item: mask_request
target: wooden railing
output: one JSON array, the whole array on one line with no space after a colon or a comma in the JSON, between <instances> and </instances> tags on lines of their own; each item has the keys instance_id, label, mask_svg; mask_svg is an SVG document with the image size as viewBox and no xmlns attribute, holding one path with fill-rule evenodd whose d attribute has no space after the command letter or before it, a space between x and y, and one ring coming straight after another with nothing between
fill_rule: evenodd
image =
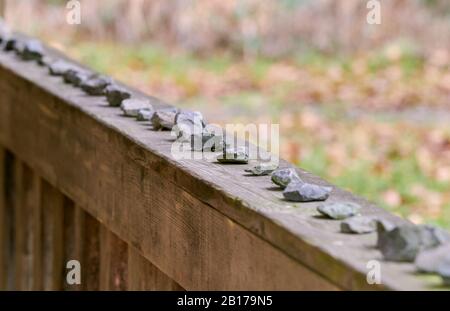
<instances>
[{"instance_id":1,"label":"wooden railing","mask_svg":"<svg viewBox=\"0 0 450 311\"><path fill-rule=\"evenodd\" d=\"M105 289L209 290L276 289L299 290L322 289L427 289L437 281L416 276L412 264L382 263L382 284L369 284L366 279L367 263L371 260L381 260L381 254L374 248L376 235L344 235L339 232L339 222L315 218L315 203L290 203L282 200L281 192L274 190L269 177L246 177L242 167L195 160L174 160L170 153L170 132L153 131L129 118L122 117L117 109L108 106L104 98L87 96L80 90L64 83L61 78L49 76L47 70L33 62L24 62L11 53L0 52L0 289L90 290ZM361 203L364 214L383 217L400 224L402 220L335 186L329 201L347 200ZM82 276L80 285L68 285L66 263L71 260L79 260ZM303 179L321 184L329 184L306 172L298 170ZM150 98L155 107L165 106L164 102ZM144 95L130 88L133 94Z\"/></svg>"}]
</instances>

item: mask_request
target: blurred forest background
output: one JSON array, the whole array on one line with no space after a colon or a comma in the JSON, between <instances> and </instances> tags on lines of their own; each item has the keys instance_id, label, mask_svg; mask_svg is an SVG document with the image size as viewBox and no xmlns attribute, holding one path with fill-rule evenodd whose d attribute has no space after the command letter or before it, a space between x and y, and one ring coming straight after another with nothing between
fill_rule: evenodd
<instances>
[{"instance_id":1,"label":"blurred forest background","mask_svg":"<svg viewBox=\"0 0 450 311\"><path fill-rule=\"evenodd\" d=\"M366 197L393 212L408 218L415 223L436 223L450 229L450 0L381 0L381 25L370 25L366 22L367 0L113 0L82 0L82 24L74 27L66 23L66 0L7 0L6 20L14 29L34 35L86 64L153 95L181 106L201 110L210 122L225 123L271 122L280 124L282 157L341 186Z\"/></svg>"}]
</instances>

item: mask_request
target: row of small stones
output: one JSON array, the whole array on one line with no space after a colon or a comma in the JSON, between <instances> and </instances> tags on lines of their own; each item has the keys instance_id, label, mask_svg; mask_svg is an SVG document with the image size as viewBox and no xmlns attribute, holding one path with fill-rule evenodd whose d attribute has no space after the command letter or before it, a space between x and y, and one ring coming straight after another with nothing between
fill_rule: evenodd
<instances>
[{"instance_id":1,"label":"row of small stones","mask_svg":"<svg viewBox=\"0 0 450 311\"><path fill-rule=\"evenodd\" d=\"M141 121L150 121L155 130L170 130L177 125L185 129L178 136L185 136L192 141L198 133L197 129L201 128L201 151L212 151L223 150L222 154L218 156L218 162L223 163L247 164L249 158L247 149L242 147L228 148L221 136L204 130L206 124L200 112L182 111L173 107L154 110L148 99L133 98L130 92L114 83L111 78L93 73L85 69L63 60L54 59L46 55L44 48L39 40L21 40L10 35L5 36L0 33L0 40L1 48L6 51L13 51L24 61L36 61L42 66L48 67L50 75L63 77L65 82L81 88L85 93L94 96L106 96L109 105L113 107L120 107L126 116L134 117ZM316 210L326 218L341 220L340 227L342 233L365 234L378 232L377 248L382 252L385 260L400 262L414 262L420 272L440 274L445 285L450 285L450 233L434 226L406 224L396 226L383 219L368 217L360 215L361 206L352 202L338 202L319 205ZM258 176L270 175L272 181L282 189L284 198L289 201L299 202L326 201L333 188L304 182L293 168L285 168L279 169L276 164L260 162L245 171ZM212 139L213 143L209 150L205 150L205 143ZM193 150L198 150L192 143Z\"/></svg>"}]
</instances>

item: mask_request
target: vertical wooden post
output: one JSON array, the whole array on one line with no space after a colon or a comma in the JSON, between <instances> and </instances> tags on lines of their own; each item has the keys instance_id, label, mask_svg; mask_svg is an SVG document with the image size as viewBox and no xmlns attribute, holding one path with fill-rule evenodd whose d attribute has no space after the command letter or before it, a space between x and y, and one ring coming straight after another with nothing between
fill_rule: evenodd
<instances>
[{"instance_id":1,"label":"vertical wooden post","mask_svg":"<svg viewBox=\"0 0 450 311\"><path fill-rule=\"evenodd\" d=\"M42 212L43 234L42 238L43 254L43 274L44 290L61 290L63 282L62 275L63 277L63 210L65 202L64 195L47 183L45 181L42 186Z\"/></svg>"},{"instance_id":2,"label":"vertical wooden post","mask_svg":"<svg viewBox=\"0 0 450 311\"><path fill-rule=\"evenodd\" d=\"M6 151L0 146L0 290L5 290L7 281L7 268L6 261L7 263L6 254L6 249L7 245L6 241L7 237L6 230L6 190L6 182L5 178L6 172L5 173L6 159Z\"/></svg>"},{"instance_id":3,"label":"vertical wooden post","mask_svg":"<svg viewBox=\"0 0 450 311\"><path fill-rule=\"evenodd\" d=\"M82 280L82 289L91 291L95 290L99 290L100 286L100 225L98 221L90 215L86 213L84 213L83 225L84 224L82 248L83 255L81 264Z\"/></svg>"}]
</instances>

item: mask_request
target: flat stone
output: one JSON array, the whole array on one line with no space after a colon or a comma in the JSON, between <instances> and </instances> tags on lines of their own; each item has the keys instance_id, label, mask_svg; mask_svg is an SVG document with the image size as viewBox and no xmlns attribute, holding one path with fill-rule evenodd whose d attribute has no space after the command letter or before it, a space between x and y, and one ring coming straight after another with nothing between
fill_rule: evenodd
<instances>
[{"instance_id":1,"label":"flat stone","mask_svg":"<svg viewBox=\"0 0 450 311\"><path fill-rule=\"evenodd\" d=\"M170 108L164 108L156 110L152 117L150 121L151 121L154 130L171 130L172 128L175 124L175 118L179 110L178 109L173 107L168 107Z\"/></svg>"},{"instance_id":2,"label":"flat stone","mask_svg":"<svg viewBox=\"0 0 450 311\"><path fill-rule=\"evenodd\" d=\"M21 41L19 45L18 43L15 48L18 53L19 56L24 60L29 61L33 60L38 61L43 57L45 53L44 48L42 44L39 40L34 39L30 39L32 40Z\"/></svg>"},{"instance_id":3,"label":"flat stone","mask_svg":"<svg viewBox=\"0 0 450 311\"><path fill-rule=\"evenodd\" d=\"M154 109L152 108L142 108L144 109L139 109L138 113L136 118L137 118L138 121L149 121L153 115L154 111Z\"/></svg>"},{"instance_id":4,"label":"flat stone","mask_svg":"<svg viewBox=\"0 0 450 311\"><path fill-rule=\"evenodd\" d=\"M257 176L261 176L268 175L278 168L278 164L267 162L259 162L249 169L246 169L245 171L252 174L253 175Z\"/></svg>"},{"instance_id":5,"label":"flat stone","mask_svg":"<svg viewBox=\"0 0 450 311\"><path fill-rule=\"evenodd\" d=\"M444 230L428 225L420 225L404 224L406 225L397 226L392 230L379 233L379 238L378 246L385 259L389 261L410 262L414 262L418 254L422 251L434 248L447 243L447 234L442 231Z\"/></svg>"},{"instance_id":6,"label":"flat stone","mask_svg":"<svg viewBox=\"0 0 450 311\"><path fill-rule=\"evenodd\" d=\"M63 60L56 60L48 66L50 75L57 76L63 76L66 72L67 71L76 67L74 64Z\"/></svg>"},{"instance_id":7,"label":"flat stone","mask_svg":"<svg viewBox=\"0 0 450 311\"><path fill-rule=\"evenodd\" d=\"M111 84L106 87L105 91L107 100L110 106L116 107L120 107L120 106L124 100L128 99L131 97L131 93L129 92L125 89L115 84Z\"/></svg>"},{"instance_id":8,"label":"flat stone","mask_svg":"<svg viewBox=\"0 0 450 311\"><path fill-rule=\"evenodd\" d=\"M218 162L223 163L243 164L247 164L249 159L248 151L246 147L237 147L235 148L225 148L222 154L217 157Z\"/></svg>"},{"instance_id":9,"label":"flat stone","mask_svg":"<svg viewBox=\"0 0 450 311\"><path fill-rule=\"evenodd\" d=\"M422 242L425 246L429 246L432 247L438 245L442 245L448 243L450 243L450 233L444 229L429 225L423 225L421 226L422 230L422 238L423 242Z\"/></svg>"},{"instance_id":10,"label":"flat stone","mask_svg":"<svg viewBox=\"0 0 450 311\"><path fill-rule=\"evenodd\" d=\"M285 188L289 183L293 181L298 182L302 182L301 178L300 178L295 169L296 168L282 168L284 169L279 169L274 171L271 176L271 178L272 182L283 188Z\"/></svg>"},{"instance_id":11,"label":"flat stone","mask_svg":"<svg viewBox=\"0 0 450 311\"><path fill-rule=\"evenodd\" d=\"M40 59L38 60L38 64L45 67L49 67L51 64L55 62L55 61L52 57L45 55Z\"/></svg>"},{"instance_id":12,"label":"flat stone","mask_svg":"<svg viewBox=\"0 0 450 311\"><path fill-rule=\"evenodd\" d=\"M318 185L303 182L299 181L294 181L289 183L283 192L283 195L286 200L297 202L323 201L327 199L332 189L331 187L326 187Z\"/></svg>"},{"instance_id":13,"label":"flat stone","mask_svg":"<svg viewBox=\"0 0 450 311\"><path fill-rule=\"evenodd\" d=\"M105 95L105 91L106 87L112 83L112 79L108 77L99 75L93 75L86 80L81 83L80 85L83 91L88 94L92 96L98 96Z\"/></svg>"},{"instance_id":14,"label":"flat stone","mask_svg":"<svg viewBox=\"0 0 450 311\"><path fill-rule=\"evenodd\" d=\"M439 267L443 265L450 265L450 243L448 243L440 246L423 251L418 254L415 261L415 265L418 271L428 273L438 273Z\"/></svg>"},{"instance_id":15,"label":"flat stone","mask_svg":"<svg viewBox=\"0 0 450 311\"><path fill-rule=\"evenodd\" d=\"M340 226L341 230L342 233L357 234L365 234L374 232L376 229L376 224L375 219L374 219L370 217L361 216L359 217L352 217L343 221Z\"/></svg>"},{"instance_id":16,"label":"flat stone","mask_svg":"<svg viewBox=\"0 0 450 311\"><path fill-rule=\"evenodd\" d=\"M192 134L190 139L191 145L191 149L195 151L211 152L220 151L229 146L225 143L223 133L223 129L215 126L208 125L206 129L205 127L200 133L196 131Z\"/></svg>"},{"instance_id":17,"label":"flat stone","mask_svg":"<svg viewBox=\"0 0 450 311\"><path fill-rule=\"evenodd\" d=\"M205 122L204 118L201 112L197 111L189 111L181 110L183 111L178 111L176 115L175 116L175 124L179 124L183 123L188 124L195 126L197 125L200 126L204 127L206 125Z\"/></svg>"},{"instance_id":18,"label":"flat stone","mask_svg":"<svg viewBox=\"0 0 450 311\"><path fill-rule=\"evenodd\" d=\"M346 219L355 216L359 214L361 208L358 204L351 202L336 202L334 203L323 204L317 207L318 212L327 217L331 219L340 220Z\"/></svg>"},{"instance_id":19,"label":"flat stone","mask_svg":"<svg viewBox=\"0 0 450 311\"><path fill-rule=\"evenodd\" d=\"M383 243L382 239L385 237L384 233L388 231L393 230L395 227L395 225L387 220L385 219L378 218L374 221L376 222L377 240L377 248L380 248L381 243Z\"/></svg>"},{"instance_id":20,"label":"flat stone","mask_svg":"<svg viewBox=\"0 0 450 311\"><path fill-rule=\"evenodd\" d=\"M2 43L3 49L6 51L11 51L15 50L16 42L17 44L18 40L15 36L11 35L10 35L3 37Z\"/></svg>"},{"instance_id":21,"label":"flat stone","mask_svg":"<svg viewBox=\"0 0 450 311\"><path fill-rule=\"evenodd\" d=\"M381 234L384 236L380 240L379 248L383 255L385 260L391 261L408 262L413 262L420 250L421 246L421 231L420 227L413 225L403 225Z\"/></svg>"},{"instance_id":22,"label":"flat stone","mask_svg":"<svg viewBox=\"0 0 450 311\"><path fill-rule=\"evenodd\" d=\"M121 106L120 106L125 116L133 117L137 117L140 110L146 108L150 110L154 110L149 100L145 99L135 99L131 98L133 99L127 99L122 102Z\"/></svg>"},{"instance_id":23,"label":"flat stone","mask_svg":"<svg viewBox=\"0 0 450 311\"><path fill-rule=\"evenodd\" d=\"M82 84L92 76L92 72L89 71L83 68L77 67L73 66L75 67L69 69L64 72L63 77L65 82L73 85L77 87L81 86L81 84Z\"/></svg>"},{"instance_id":24,"label":"flat stone","mask_svg":"<svg viewBox=\"0 0 450 311\"><path fill-rule=\"evenodd\" d=\"M203 116L200 112L194 111L179 111L175 117L175 126L171 129L176 133L178 141L184 141L189 142L193 134L201 134L205 125L204 121Z\"/></svg>"}]
</instances>

